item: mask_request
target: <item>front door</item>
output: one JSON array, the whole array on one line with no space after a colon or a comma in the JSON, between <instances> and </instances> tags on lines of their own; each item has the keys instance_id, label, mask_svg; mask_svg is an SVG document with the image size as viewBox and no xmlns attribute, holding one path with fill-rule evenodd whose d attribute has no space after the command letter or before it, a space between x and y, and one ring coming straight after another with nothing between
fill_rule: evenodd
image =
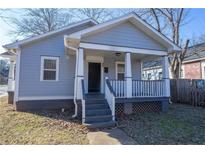
<instances>
[{"instance_id":1,"label":"front door","mask_svg":"<svg viewBox=\"0 0 205 154\"><path fill-rule=\"evenodd\" d=\"M99 63L95 63L89 62L88 65L88 92L100 92L101 74L101 64Z\"/></svg>"}]
</instances>

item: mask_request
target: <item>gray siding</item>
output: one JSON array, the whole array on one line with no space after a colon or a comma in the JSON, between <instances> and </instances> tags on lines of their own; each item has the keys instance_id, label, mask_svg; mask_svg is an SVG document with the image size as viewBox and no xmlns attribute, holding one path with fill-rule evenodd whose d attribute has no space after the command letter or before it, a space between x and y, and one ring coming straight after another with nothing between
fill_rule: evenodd
<instances>
[{"instance_id":1,"label":"gray siding","mask_svg":"<svg viewBox=\"0 0 205 154\"><path fill-rule=\"evenodd\" d=\"M116 79L116 61L114 58L105 58L104 61L103 67L104 65L104 67L108 67L108 71L109 70L107 74L103 75L106 76L111 79ZM137 59L132 59L132 75L133 79L141 79L141 65L140 61L136 60ZM125 61L123 60L117 60L118 61Z\"/></svg>"},{"instance_id":2,"label":"gray siding","mask_svg":"<svg viewBox=\"0 0 205 154\"><path fill-rule=\"evenodd\" d=\"M19 95L20 97L39 96L73 96L74 83L75 63L75 57L71 55L69 59L66 58L64 50L65 50L64 45L64 35L69 34L74 32L91 26L90 24L86 24L79 26L66 31L57 35L50 36L50 37L28 45L22 47L20 67L20 74ZM40 70L41 56L55 56L59 57L59 81L40 81Z\"/></svg>"},{"instance_id":3,"label":"gray siding","mask_svg":"<svg viewBox=\"0 0 205 154\"><path fill-rule=\"evenodd\" d=\"M149 49L162 50L166 50L164 46L163 46L159 43L137 28L131 23L130 22L126 22L126 23L121 24L113 28L85 37L81 40L84 42L96 43L103 44L120 46L131 47Z\"/></svg>"}]
</instances>

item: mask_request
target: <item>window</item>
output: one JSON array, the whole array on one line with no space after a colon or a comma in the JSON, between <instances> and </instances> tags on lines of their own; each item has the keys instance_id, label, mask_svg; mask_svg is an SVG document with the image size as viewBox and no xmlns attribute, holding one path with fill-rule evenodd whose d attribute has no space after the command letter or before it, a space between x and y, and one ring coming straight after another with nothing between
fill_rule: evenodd
<instances>
[{"instance_id":1,"label":"window","mask_svg":"<svg viewBox=\"0 0 205 154\"><path fill-rule=\"evenodd\" d=\"M148 74L148 80L151 80L151 75L153 74L149 73Z\"/></svg>"},{"instance_id":2,"label":"window","mask_svg":"<svg viewBox=\"0 0 205 154\"><path fill-rule=\"evenodd\" d=\"M159 72L159 80L163 79L162 78L162 72Z\"/></svg>"},{"instance_id":3,"label":"window","mask_svg":"<svg viewBox=\"0 0 205 154\"><path fill-rule=\"evenodd\" d=\"M122 62L117 62L116 65L116 76L117 80L124 80L125 68L125 64Z\"/></svg>"},{"instance_id":4,"label":"window","mask_svg":"<svg viewBox=\"0 0 205 154\"><path fill-rule=\"evenodd\" d=\"M41 59L41 81L58 81L59 67L59 58L57 57L50 57L42 56Z\"/></svg>"}]
</instances>

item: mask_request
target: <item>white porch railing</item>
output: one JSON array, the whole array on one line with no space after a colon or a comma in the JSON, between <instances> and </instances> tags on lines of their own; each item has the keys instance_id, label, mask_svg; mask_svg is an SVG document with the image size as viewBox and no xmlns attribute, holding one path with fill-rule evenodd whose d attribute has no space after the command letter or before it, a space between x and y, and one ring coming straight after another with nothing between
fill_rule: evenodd
<instances>
[{"instance_id":1,"label":"white porch railing","mask_svg":"<svg viewBox=\"0 0 205 154\"><path fill-rule=\"evenodd\" d=\"M110 82L108 78L106 78L105 87L105 97L108 103L112 113L112 120L115 121L115 94L111 86Z\"/></svg>"},{"instance_id":2,"label":"white porch railing","mask_svg":"<svg viewBox=\"0 0 205 154\"><path fill-rule=\"evenodd\" d=\"M165 96L166 89L165 88L164 83L165 85L165 80L132 80L132 97L161 97ZM125 88L126 84L126 81L122 80L123 81L117 80L110 80L111 85L113 90L115 93L116 98L126 98Z\"/></svg>"},{"instance_id":3,"label":"white porch railing","mask_svg":"<svg viewBox=\"0 0 205 154\"><path fill-rule=\"evenodd\" d=\"M135 97L160 97L164 96L165 92L164 85L164 80L133 80L132 83L132 96Z\"/></svg>"},{"instance_id":4,"label":"white porch railing","mask_svg":"<svg viewBox=\"0 0 205 154\"><path fill-rule=\"evenodd\" d=\"M110 80L110 83L112 87L114 92L115 92L116 98L124 98L125 96L125 88L126 84L125 80Z\"/></svg>"}]
</instances>

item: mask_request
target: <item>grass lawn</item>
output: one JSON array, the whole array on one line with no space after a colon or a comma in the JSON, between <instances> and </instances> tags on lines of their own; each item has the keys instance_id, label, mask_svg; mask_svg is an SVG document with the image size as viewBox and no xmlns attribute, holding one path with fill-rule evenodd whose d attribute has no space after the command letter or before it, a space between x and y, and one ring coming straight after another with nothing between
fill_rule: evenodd
<instances>
[{"instance_id":1,"label":"grass lawn","mask_svg":"<svg viewBox=\"0 0 205 154\"><path fill-rule=\"evenodd\" d=\"M139 144L205 144L205 108L195 107L185 105L177 104L171 104L168 113L144 113L133 115L123 117L118 120L119 124L119 128L121 128L127 135L131 137Z\"/></svg>"},{"instance_id":2,"label":"grass lawn","mask_svg":"<svg viewBox=\"0 0 205 154\"><path fill-rule=\"evenodd\" d=\"M71 119L71 115L67 112L63 113L59 112L38 112L34 113L18 112L14 111L12 105L7 105L7 97L2 97L4 98L0 98L0 144L88 144L88 139L87 141L86 135L88 131L85 127L81 125L79 121Z\"/></svg>"}]
</instances>

